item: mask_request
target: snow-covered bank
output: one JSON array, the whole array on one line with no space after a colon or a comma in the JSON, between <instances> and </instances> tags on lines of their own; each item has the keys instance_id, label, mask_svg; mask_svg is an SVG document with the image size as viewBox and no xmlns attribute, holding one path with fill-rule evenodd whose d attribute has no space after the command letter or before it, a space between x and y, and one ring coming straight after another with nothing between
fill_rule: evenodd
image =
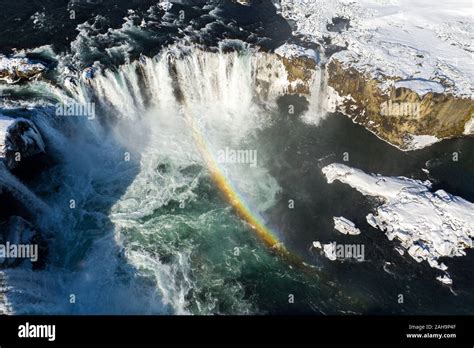
<instances>
[{"instance_id":1,"label":"snow-covered bank","mask_svg":"<svg viewBox=\"0 0 474 348\"><path fill-rule=\"evenodd\" d=\"M0 81L6 81L7 83L12 84L26 79L26 80L34 78L38 76L46 70L46 66L41 63L32 61L27 58L21 57L10 58L0 55Z\"/></svg>"},{"instance_id":2,"label":"snow-covered bank","mask_svg":"<svg viewBox=\"0 0 474 348\"><path fill-rule=\"evenodd\" d=\"M439 93L445 86L446 92L459 96L469 96L473 93L474 65L472 38L472 15L473 7L471 0L459 0L435 3L425 0L301 0L281 0L282 16L294 22L296 32L305 36L310 40L321 42L324 37L330 38L332 44L348 48L334 54L335 58L361 71L370 73L373 77L385 83L387 88L395 82L385 77L391 77L397 80L408 80L404 85L416 91L421 88L423 94L431 91ZM349 24L336 30L334 23L343 18Z\"/></svg>"},{"instance_id":3,"label":"snow-covered bank","mask_svg":"<svg viewBox=\"0 0 474 348\"><path fill-rule=\"evenodd\" d=\"M385 232L389 240L397 239L401 242L401 246L407 250L409 255L418 262L427 261L431 267L446 271L447 267L444 263L439 263L439 258L444 257L465 256L465 249L472 248L474 233L474 204L460 197L449 194L443 190L431 191L431 183L402 177L388 177L372 174L367 174L361 170L352 168L342 164L334 163L323 168L322 171L328 182L332 183L337 180L354 188L364 195L379 197L384 201L376 210L375 214L367 214L367 220L370 225Z\"/></svg>"},{"instance_id":4,"label":"snow-covered bank","mask_svg":"<svg viewBox=\"0 0 474 348\"><path fill-rule=\"evenodd\" d=\"M275 53L283 57L290 59L297 57L303 57L308 58L314 60L318 64L320 60L320 56L318 52L312 49L307 49L298 45L285 43L276 49Z\"/></svg>"},{"instance_id":5,"label":"snow-covered bank","mask_svg":"<svg viewBox=\"0 0 474 348\"><path fill-rule=\"evenodd\" d=\"M472 3L468 0L434 3L424 0L310 0L281 0L281 13L293 27L293 32L304 47L321 47L324 52L318 62L326 72L326 83L337 95L336 110L343 113L388 143L404 151L414 150L429 146L439 140L473 134L474 94L474 50L472 44ZM294 47L287 43L275 51L286 56L308 56L307 49Z\"/></svg>"}]
</instances>

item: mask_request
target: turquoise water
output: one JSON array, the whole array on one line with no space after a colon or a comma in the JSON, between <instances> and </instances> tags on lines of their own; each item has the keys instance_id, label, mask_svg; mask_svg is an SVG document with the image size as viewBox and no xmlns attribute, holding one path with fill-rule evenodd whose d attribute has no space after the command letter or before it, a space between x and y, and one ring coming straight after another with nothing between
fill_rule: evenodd
<instances>
[{"instance_id":1,"label":"turquoise water","mask_svg":"<svg viewBox=\"0 0 474 348\"><path fill-rule=\"evenodd\" d=\"M24 45L54 44L64 56L56 56L47 47L35 53L52 62L49 76L55 83L39 82L7 88L14 100L23 102L9 112L34 120L43 135L54 164L25 184L50 208L38 217L38 226L45 232L50 246L48 264L45 270L12 269L5 272L9 309L15 313L42 314L335 314L347 313L408 314L472 314L474 307L472 267L474 260L470 249L466 257L447 260L455 283L454 292L439 283L430 268L396 252L383 233L368 226L364 218L378 203L340 184L328 185L320 172L323 165L342 161L343 152L349 152L349 164L368 172L432 180L435 186L474 201L474 139L448 140L419 151L402 153L340 114L302 113L308 105L301 99L283 98L277 93L266 98L257 94L257 79L278 90L277 80L265 81L267 62L275 69L279 68L271 58L259 56L242 42L225 42L240 52L226 56L214 47L215 54L192 51L187 57L170 56L177 61L171 70L164 60L139 57L143 51L152 58L162 46L181 36L173 25L156 36L150 26L144 32L136 26L121 28L127 5L80 13L83 22L92 15L91 26L84 25L73 45L63 37L39 37L39 29L8 27L1 31L22 30L30 39ZM212 154L226 147L257 150L258 167L222 164L223 173L256 214L261 215L268 226L291 252L312 267L296 264L264 245L246 221L241 220L213 181L187 121L194 119ZM271 25L253 26L265 12L255 12L250 21L238 11L234 14L245 31L230 23L206 26L208 9L195 10L196 40L211 44L223 36L275 46L289 34L287 26L271 16L281 27L270 34ZM310 248L313 241L365 244L366 262L331 262ZM112 69L72 91L62 85L63 72L69 63L83 69L97 59ZM55 118L52 103L68 99L97 103L98 118L94 120ZM342 215L354 221L363 232L359 237L342 236L333 230L332 217ZM235 8L229 5L219 15L228 19ZM77 19L64 34L77 35ZM297 106L297 115L287 115L289 103ZM453 164L451 154L459 151L461 160ZM4 34L3 50L12 45ZM117 29L101 37L108 25ZM142 65L124 64L139 58ZM399 293L404 295L405 303L397 303ZM155 9L148 19L158 21ZM294 210L287 207L290 199L295 202ZM101 10L104 18L94 17ZM114 47L106 54L103 47Z\"/></svg>"}]
</instances>

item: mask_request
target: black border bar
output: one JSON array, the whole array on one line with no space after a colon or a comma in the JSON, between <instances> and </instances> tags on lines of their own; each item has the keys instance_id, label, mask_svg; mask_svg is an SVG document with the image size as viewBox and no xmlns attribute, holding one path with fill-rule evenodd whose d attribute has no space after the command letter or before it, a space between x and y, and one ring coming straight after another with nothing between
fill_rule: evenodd
<instances>
[{"instance_id":1,"label":"black border bar","mask_svg":"<svg viewBox=\"0 0 474 348\"><path fill-rule=\"evenodd\" d=\"M181 344L190 345L210 345L247 344L268 345L282 344L294 346L305 344L311 345L322 344L328 345L339 344L355 345L362 344L383 344L398 345L402 344L434 346L440 344L451 346L474 346L474 316L0 316L0 344L2 348L12 345L44 345L85 344L116 345L123 344L135 346L146 344L171 345ZM18 338L19 326L28 323L38 325L55 325L56 340L52 343L45 338ZM439 338L429 337L432 333L441 334L455 334L455 338ZM428 334L428 337L407 338L407 334L415 333Z\"/></svg>"}]
</instances>

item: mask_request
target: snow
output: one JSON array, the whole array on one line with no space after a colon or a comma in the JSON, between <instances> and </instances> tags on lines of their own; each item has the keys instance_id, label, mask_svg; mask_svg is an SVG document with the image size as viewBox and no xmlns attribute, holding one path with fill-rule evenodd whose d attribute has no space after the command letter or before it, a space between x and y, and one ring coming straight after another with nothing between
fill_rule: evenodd
<instances>
[{"instance_id":1,"label":"snow","mask_svg":"<svg viewBox=\"0 0 474 348\"><path fill-rule=\"evenodd\" d=\"M323 245L323 250L325 255L329 260L334 261L337 259L336 254L336 243L334 242L326 244Z\"/></svg>"},{"instance_id":2,"label":"snow","mask_svg":"<svg viewBox=\"0 0 474 348\"><path fill-rule=\"evenodd\" d=\"M428 81L443 85L443 90L447 93L470 98L473 92L474 70L474 63L472 39L472 21L473 5L471 0L436 1L419 0L281 0L281 14L295 25L295 34L302 34L307 40L322 42L323 37L329 37L332 44L348 48L332 55L345 65L354 67L383 82L381 86L383 91L399 80L412 82L398 82L418 91L426 91L428 86L437 91L441 90L440 86L428 83ZM338 32L328 30L327 24L333 22L332 18L342 18L349 19L349 29Z\"/></svg>"},{"instance_id":3,"label":"snow","mask_svg":"<svg viewBox=\"0 0 474 348\"><path fill-rule=\"evenodd\" d=\"M436 279L444 284L451 285L453 283L451 277L450 279L449 275L442 275L444 276L440 276L436 277Z\"/></svg>"},{"instance_id":4,"label":"snow","mask_svg":"<svg viewBox=\"0 0 474 348\"><path fill-rule=\"evenodd\" d=\"M410 141L407 142L407 145L406 150L414 150L421 149L428 146L433 144L441 140L435 136L429 135L412 135Z\"/></svg>"},{"instance_id":5,"label":"snow","mask_svg":"<svg viewBox=\"0 0 474 348\"><path fill-rule=\"evenodd\" d=\"M0 80L3 80L10 84L17 82L21 79L18 75L18 72L25 76L32 77L45 70L46 70L46 66L40 63L34 63L27 58L21 57L8 58L0 54Z\"/></svg>"},{"instance_id":6,"label":"snow","mask_svg":"<svg viewBox=\"0 0 474 348\"><path fill-rule=\"evenodd\" d=\"M465 124L465 128L463 133L466 135L474 134L474 117L472 117L471 120L470 120Z\"/></svg>"},{"instance_id":7,"label":"snow","mask_svg":"<svg viewBox=\"0 0 474 348\"><path fill-rule=\"evenodd\" d=\"M336 230L343 234L356 235L360 234L360 231L353 222L343 217L333 217L335 230Z\"/></svg>"},{"instance_id":8,"label":"snow","mask_svg":"<svg viewBox=\"0 0 474 348\"><path fill-rule=\"evenodd\" d=\"M423 96L428 93L435 93L442 94L445 90L441 84L437 82L420 79L409 79L407 80L401 80L394 83L395 88L406 88L416 92L419 96Z\"/></svg>"},{"instance_id":9,"label":"snow","mask_svg":"<svg viewBox=\"0 0 474 348\"><path fill-rule=\"evenodd\" d=\"M419 262L425 261L432 267L443 271L447 271L447 265L438 262L440 257L447 257L462 256L466 255L465 249L472 248L474 233L474 204L460 197L452 195L443 190L431 191L431 182L416 180L404 177L389 177L366 173L358 169L352 168L342 164L335 163L321 169L329 184L337 181L349 185L364 195L377 197L381 198L381 205L377 207L375 214L367 214L367 222L373 227L385 232L389 240L397 239L412 258Z\"/></svg>"},{"instance_id":10,"label":"snow","mask_svg":"<svg viewBox=\"0 0 474 348\"><path fill-rule=\"evenodd\" d=\"M317 249L322 249L323 253L324 253L325 257L334 262L337 258L336 253L336 243L334 242L329 243L325 244L321 244L320 242L316 241L314 243L313 241L313 246Z\"/></svg>"},{"instance_id":11,"label":"snow","mask_svg":"<svg viewBox=\"0 0 474 348\"><path fill-rule=\"evenodd\" d=\"M283 57L290 59L296 57L305 57L314 60L318 64L320 60L319 53L312 49L307 49L297 45L285 43L276 49L275 53Z\"/></svg>"}]
</instances>

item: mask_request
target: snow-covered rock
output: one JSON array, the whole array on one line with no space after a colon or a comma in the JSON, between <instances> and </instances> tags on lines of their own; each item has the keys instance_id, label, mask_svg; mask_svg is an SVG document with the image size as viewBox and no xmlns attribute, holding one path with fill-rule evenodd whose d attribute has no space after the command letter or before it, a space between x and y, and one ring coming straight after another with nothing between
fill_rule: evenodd
<instances>
[{"instance_id":1,"label":"snow-covered rock","mask_svg":"<svg viewBox=\"0 0 474 348\"><path fill-rule=\"evenodd\" d=\"M305 57L314 60L317 64L320 60L320 56L318 52L312 49L308 49L294 44L285 43L276 49L275 53L283 57L290 59L298 57Z\"/></svg>"},{"instance_id":2,"label":"snow-covered rock","mask_svg":"<svg viewBox=\"0 0 474 348\"><path fill-rule=\"evenodd\" d=\"M421 97L428 93L436 93L441 94L446 90L439 82L429 81L421 79L408 79L406 80L399 80L394 82L393 84L395 88L404 88L409 89L417 93L417 95Z\"/></svg>"},{"instance_id":3,"label":"snow-covered rock","mask_svg":"<svg viewBox=\"0 0 474 348\"><path fill-rule=\"evenodd\" d=\"M45 153L45 145L40 133L34 124L30 121L23 118L11 118L0 114L0 160L4 160L8 168L11 169L15 168L22 159L41 153Z\"/></svg>"},{"instance_id":4,"label":"snow-covered rock","mask_svg":"<svg viewBox=\"0 0 474 348\"><path fill-rule=\"evenodd\" d=\"M336 230L343 234L353 235L357 235L361 233L360 231L353 222L343 217L333 217L334 225L335 230Z\"/></svg>"},{"instance_id":5,"label":"snow-covered rock","mask_svg":"<svg viewBox=\"0 0 474 348\"><path fill-rule=\"evenodd\" d=\"M324 244L318 241L314 241L312 245L313 248L320 251L320 253L330 260L333 261L346 261L344 260L354 259L360 262L365 261L365 246L362 244L339 244L335 242L332 242Z\"/></svg>"},{"instance_id":6,"label":"snow-covered rock","mask_svg":"<svg viewBox=\"0 0 474 348\"><path fill-rule=\"evenodd\" d=\"M452 285L453 282L449 275L445 275L441 276L438 276L436 279L444 284L448 285Z\"/></svg>"},{"instance_id":7,"label":"snow-covered rock","mask_svg":"<svg viewBox=\"0 0 474 348\"><path fill-rule=\"evenodd\" d=\"M336 250L336 243L334 242L329 243L325 244L321 244L320 242L316 241L312 243L314 248L322 250L322 252L329 260L334 261L337 259Z\"/></svg>"},{"instance_id":8,"label":"snow-covered rock","mask_svg":"<svg viewBox=\"0 0 474 348\"><path fill-rule=\"evenodd\" d=\"M398 80L412 80L407 87L417 89L421 86L425 91L430 81L439 85L430 85L438 91L441 85L445 85L446 91L457 96L468 96L473 93L474 67L472 44L472 2L468 0L461 0L429 2L424 0L281 0L282 15L296 25L295 31L313 41L322 42L324 38L330 38L332 43L348 48L335 54L337 59L372 75L385 83L387 88L396 81L384 79L387 75ZM333 30L334 23L342 19L349 24L341 30ZM420 81L427 81L422 86Z\"/></svg>"},{"instance_id":9,"label":"snow-covered rock","mask_svg":"<svg viewBox=\"0 0 474 348\"><path fill-rule=\"evenodd\" d=\"M38 62L34 62L27 58L21 57L8 58L0 54L0 81L5 81L10 84L18 82L22 80L28 80L36 77L43 73L46 69L46 66L42 63Z\"/></svg>"},{"instance_id":10,"label":"snow-covered rock","mask_svg":"<svg viewBox=\"0 0 474 348\"><path fill-rule=\"evenodd\" d=\"M360 192L364 195L378 197L383 201L376 209L376 214L367 214L367 222L374 227L384 231L389 240L397 239L412 258L419 262L426 260L431 267L446 271L447 266L437 260L442 257L466 256L465 249L472 248L474 233L474 204L460 197L452 195L442 190L432 191L430 182L416 180L404 177L389 177L372 174L367 174L360 170L341 164L335 163L321 169L329 184L335 181L347 184Z\"/></svg>"},{"instance_id":11,"label":"snow-covered rock","mask_svg":"<svg viewBox=\"0 0 474 348\"><path fill-rule=\"evenodd\" d=\"M472 115L474 111L474 61L472 41L472 4L470 0L456 0L452 2L437 2L428 4L423 0L281 0L281 14L290 22L299 38L321 46L326 54L320 59L326 69L327 83L338 95L336 109L350 117L354 122L362 125L382 139L403 150L414 150L431 145L436 139L446 139L474 133ZM284 55L304 55L304 49L284 46L280 49ZM389 103L393 103L396 112L385 113L384 108Z\"/></svg>"},{"instance_id":12,"label":"snow-covered rock","mask_svg":"<svg viewBox=\"0 0 474 348\"><path fill-rule=\"evenodd\" d=\"M406 142L407 146L406 150L415 150L420 149L433 144L440 141L442 139L437 138L436 136L430 135L414 135L409 137L411 138Z\"/></svg>"},{"instance_id":13,"label":"snow-covered rock","mask_svg":"<svg viewBox=\"0 0 474 348\"><path fill-rule=\"evenodd\" d=\"M334 261L337 259L336 252L336 243L334 242L326 244L323 245L323 251L325 255L329 260Z\"/></svg>"}]
</instances>

